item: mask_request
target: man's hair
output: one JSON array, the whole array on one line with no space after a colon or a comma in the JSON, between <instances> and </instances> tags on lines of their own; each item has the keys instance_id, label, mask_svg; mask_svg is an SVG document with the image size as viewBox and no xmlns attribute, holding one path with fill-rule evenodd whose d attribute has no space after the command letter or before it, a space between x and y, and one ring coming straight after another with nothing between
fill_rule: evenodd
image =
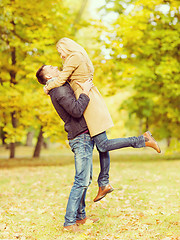
<instances>
[{"instance_id":1,"label":"man's hair","mask_svg":"<svg viewBox=\"0 0 180 240\"><path fill-rule=\"evenodd\" d=\"M36 76L39 83L45 85L46 85L47 79L46 79L44 74L43 69L46 65L43 65L43 67L42 65L36 73Z\"/></svg>"}]
</instances>

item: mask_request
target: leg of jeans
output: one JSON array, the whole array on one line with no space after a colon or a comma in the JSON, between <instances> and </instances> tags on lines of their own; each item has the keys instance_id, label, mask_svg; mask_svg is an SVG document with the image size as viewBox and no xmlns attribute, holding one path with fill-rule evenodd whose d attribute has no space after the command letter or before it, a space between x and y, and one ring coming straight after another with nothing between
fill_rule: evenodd
<instances>
[{"instance_id":1,"label":"leg of jeans","mask_svg":"<svg viewBox=\"0 0 180 240\"><path fill-rule=\"evenodd\" d=\"M145 141L144 136L135 137L121 138L112 139L108 139L106 135L106 132L103 132L93 137L94 140L99 151L104 152L110 151L127 147L140 148L145 147Z\"/></svg>"},{"instance_id":2,"label":"leg of jeans","mask_svg":"<svg viewBox=\"0 0 180 240\"><path fill-rule=\"evenodd\" d=\"M78 210L77 211L76 220L81 220L85 218L86 217L85 206L86 208L85 200L86 196L87 188L86 188L83 193L79 206Z\"/></svg>"},{"instance_id":3,"label":"leg of jeans","mask_svg":"<svg viewBox=\"0 0 180 240\"><path fill-rule=\"evenodd\" d=\"M88 134L82 134L80 135L74 139L69 141L71 148L74 153L75 165L76 172L75 176L75 180L69 196L68 202L66 210L65 221L64 226L72 225L76 223L78 209L82 212L81 217L85 219L85 195L87 188L91 180L92 162L92 157L93 147L94 145L92 140ZM79 209L81 204L83 209Z\"/></svg>"},{"instance_id":4,"label":"leg of jeans","mask_svg":"<svg viewBox=\"0 0 180 240\"><path fill-rule=\"evenodd\" d=\"M78 209L77 212L76 220L81 220L85 218L86 217L85 208L86 206L85 201L87 189L87 187L84 191L83 196L82 196L80 204ZM88 187L91 183L92 181L92 173L93 167L92 169L92 164L91 162L90 174L90 178Z\"/></svg>"},{"instance_id":5,"label":"leg of jeans","mask_svg":"<svg viewBox=\"0 0 180 240\"><path fill-rule=\"evenodd\" d=\"M99 150L100 166L100 172L98 178L98 183L99 187L101 187L107 185L109 182L109 177L110 161L110 157L109 152L100 152Z\"/></svg>"},{"instance_id":6,"label":"leg of jeans","mask_svg":"<svg viewBox=\"0 0 180 240\"><path fill-rule=\"evenodd\" d=\"M144 136L135 137L123 138L111 139L109 140L106 135L106 132L103 132L93 137L94 141L99 152L100 158L100 164L101 170L98 178L98 182L99 186L104 186L108 184L109 182L109 176L110 160L108 151L110 151L118 149L127 147L131 147L138 148L145 147L145 141Z\"/></svg>"}]
</instances>

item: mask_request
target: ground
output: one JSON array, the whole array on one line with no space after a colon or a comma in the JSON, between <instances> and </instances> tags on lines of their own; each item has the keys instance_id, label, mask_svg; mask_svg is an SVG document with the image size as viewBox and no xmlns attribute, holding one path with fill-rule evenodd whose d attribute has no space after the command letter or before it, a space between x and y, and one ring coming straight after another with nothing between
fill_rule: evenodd
<instances>
[{"instance_id":1,"label":"ground","mask_svg":"<svg viewBox=\"0 0 180 240\"><path fill-rule=\"evenodd\" d=\"M87 224L81 227L82 233L76 234L64 232L62 228L64 220L64 216L69 193L73 182L74 171L73 156L70 151L63 150L48 155L48 150L44 151L40 159L32 159L28 157L22 157L10 160L6 159L6 152L1 150L0 159L0 239L5 239L55 240L74 239L78 240L88 239L101 240L106 239L139 240L161 239L165 240L180 239L180 176L179 172L180 166L180 155L174 155L168 156L144 149L145 150L121 151L115 151L111 153L111 161L110 182L114 188L113 192L109 194L101 201L94 203L93 198L97 195L98 188L96 180L98 175L99 169L98 155L94 153L93 176L93 181L88 190L86 203L87 207L87 215L94 217L99 217L100 221L94 224ZM26 151L19 148L19 152Z\"/></svg>"}]
</instances>

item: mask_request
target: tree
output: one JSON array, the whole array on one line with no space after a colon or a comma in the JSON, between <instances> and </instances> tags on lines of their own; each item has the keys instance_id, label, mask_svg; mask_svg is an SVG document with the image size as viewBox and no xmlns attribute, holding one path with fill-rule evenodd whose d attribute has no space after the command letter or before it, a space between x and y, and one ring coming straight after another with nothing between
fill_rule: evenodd
<instances>
[{"instance_id":1,"label":"tree","mask_svg":"<svg viewBox=\"0 0 180 240\"><path fill-rule=\"evenodd\" d=\"M41 125L37 116L32 122L29 122L27 110L34 108L35 99L38 101L38 108L42 110L41 105L34 94L34 92L41 88L36 82L35 77L35 72L43 63L59 65L59 58L55 48L55 44L59 38L70 35L72 31L71 23L73 22L75 16L67 5L62 1L54 1L46 0L42 2L35 0L26 3L24 6L24 0L6 0L4 1L0 1L0 46L1 51L0 56L0 77L1 81L0 92L0 103L1 113L0 124L6 135L6 142L11 144L10 157L12 159L15 155L15 143L20 140L27 131L26 129L35 125ZM42 98L47 98L47 96L43 96ZM49 108L46 104L47 110Z\"/></svg>"},{"instance_id":2,"label":"tree","mask_svg":"<svg viewBox=\"0 0 180 240\"><path fill-rule=\"evenodd\" d=\"M111 44L106 44L106 48L110 49L110 62L113 67L109 81L114 87L121 86L130 89L132 94L128 101L124 102L122 108L126 108L131 114L136 114L137 118L143 120L144 126L144 130L150 126L154 129L155 136L161 138L174 136L178 137L180 121L180 108L179 104L180 100L180 54L180 36L179 22L180 16L178 8L178 1L162 1L164 0L148 1L139 0L134 2L124 1L106 1L114 4L110 10L117 13L117 18L114 22L112 32L107 32L106 37ZM121 10L117 9L119 2L122 6L126 6L126 9L121 8Z\"/></svg>"}]
</instances>

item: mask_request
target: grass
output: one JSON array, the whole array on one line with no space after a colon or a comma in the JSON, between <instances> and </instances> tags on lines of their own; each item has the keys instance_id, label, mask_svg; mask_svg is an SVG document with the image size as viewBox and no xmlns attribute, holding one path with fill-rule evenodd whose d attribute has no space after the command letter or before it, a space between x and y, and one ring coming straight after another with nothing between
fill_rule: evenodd
<instances>
[{"instance_id":1,"label":"grass","mask_svg":"<svg viewBox=\"0 0 180 240\"><path fill-rule=\"evenodd\" d=\"M168 156L145 150L115 151L111 153L111 162L110 181L115 190L100 202L94 203L93 199L96 195L98 190L96 181L99 170L99 164L96 153L94 154L93 181L88 190L86 201L87 209L87 215L95 217L100 217L100 221L92 225L87 225L81 226L82 233L78 234L68 233L62 230L66 206L70 190L73 183L74 171L73 156L70 150L62 150L64 152L43 150L41 159L31 159L28 156L28 149L20 147L18 151L27 153L25 158L19 153L19 158L10 160L5 157L5 150L1 148L0 171L0 239L8 239L52 240L56 239L60 240L71 239L81 240L90 239L98 240L113 239L131 240L138 239L142 240L159 239L169 240L174 239L180 239L180 176L179 172L180 168L180 155L174 155Z\"/></svg>"}]
</instances>

